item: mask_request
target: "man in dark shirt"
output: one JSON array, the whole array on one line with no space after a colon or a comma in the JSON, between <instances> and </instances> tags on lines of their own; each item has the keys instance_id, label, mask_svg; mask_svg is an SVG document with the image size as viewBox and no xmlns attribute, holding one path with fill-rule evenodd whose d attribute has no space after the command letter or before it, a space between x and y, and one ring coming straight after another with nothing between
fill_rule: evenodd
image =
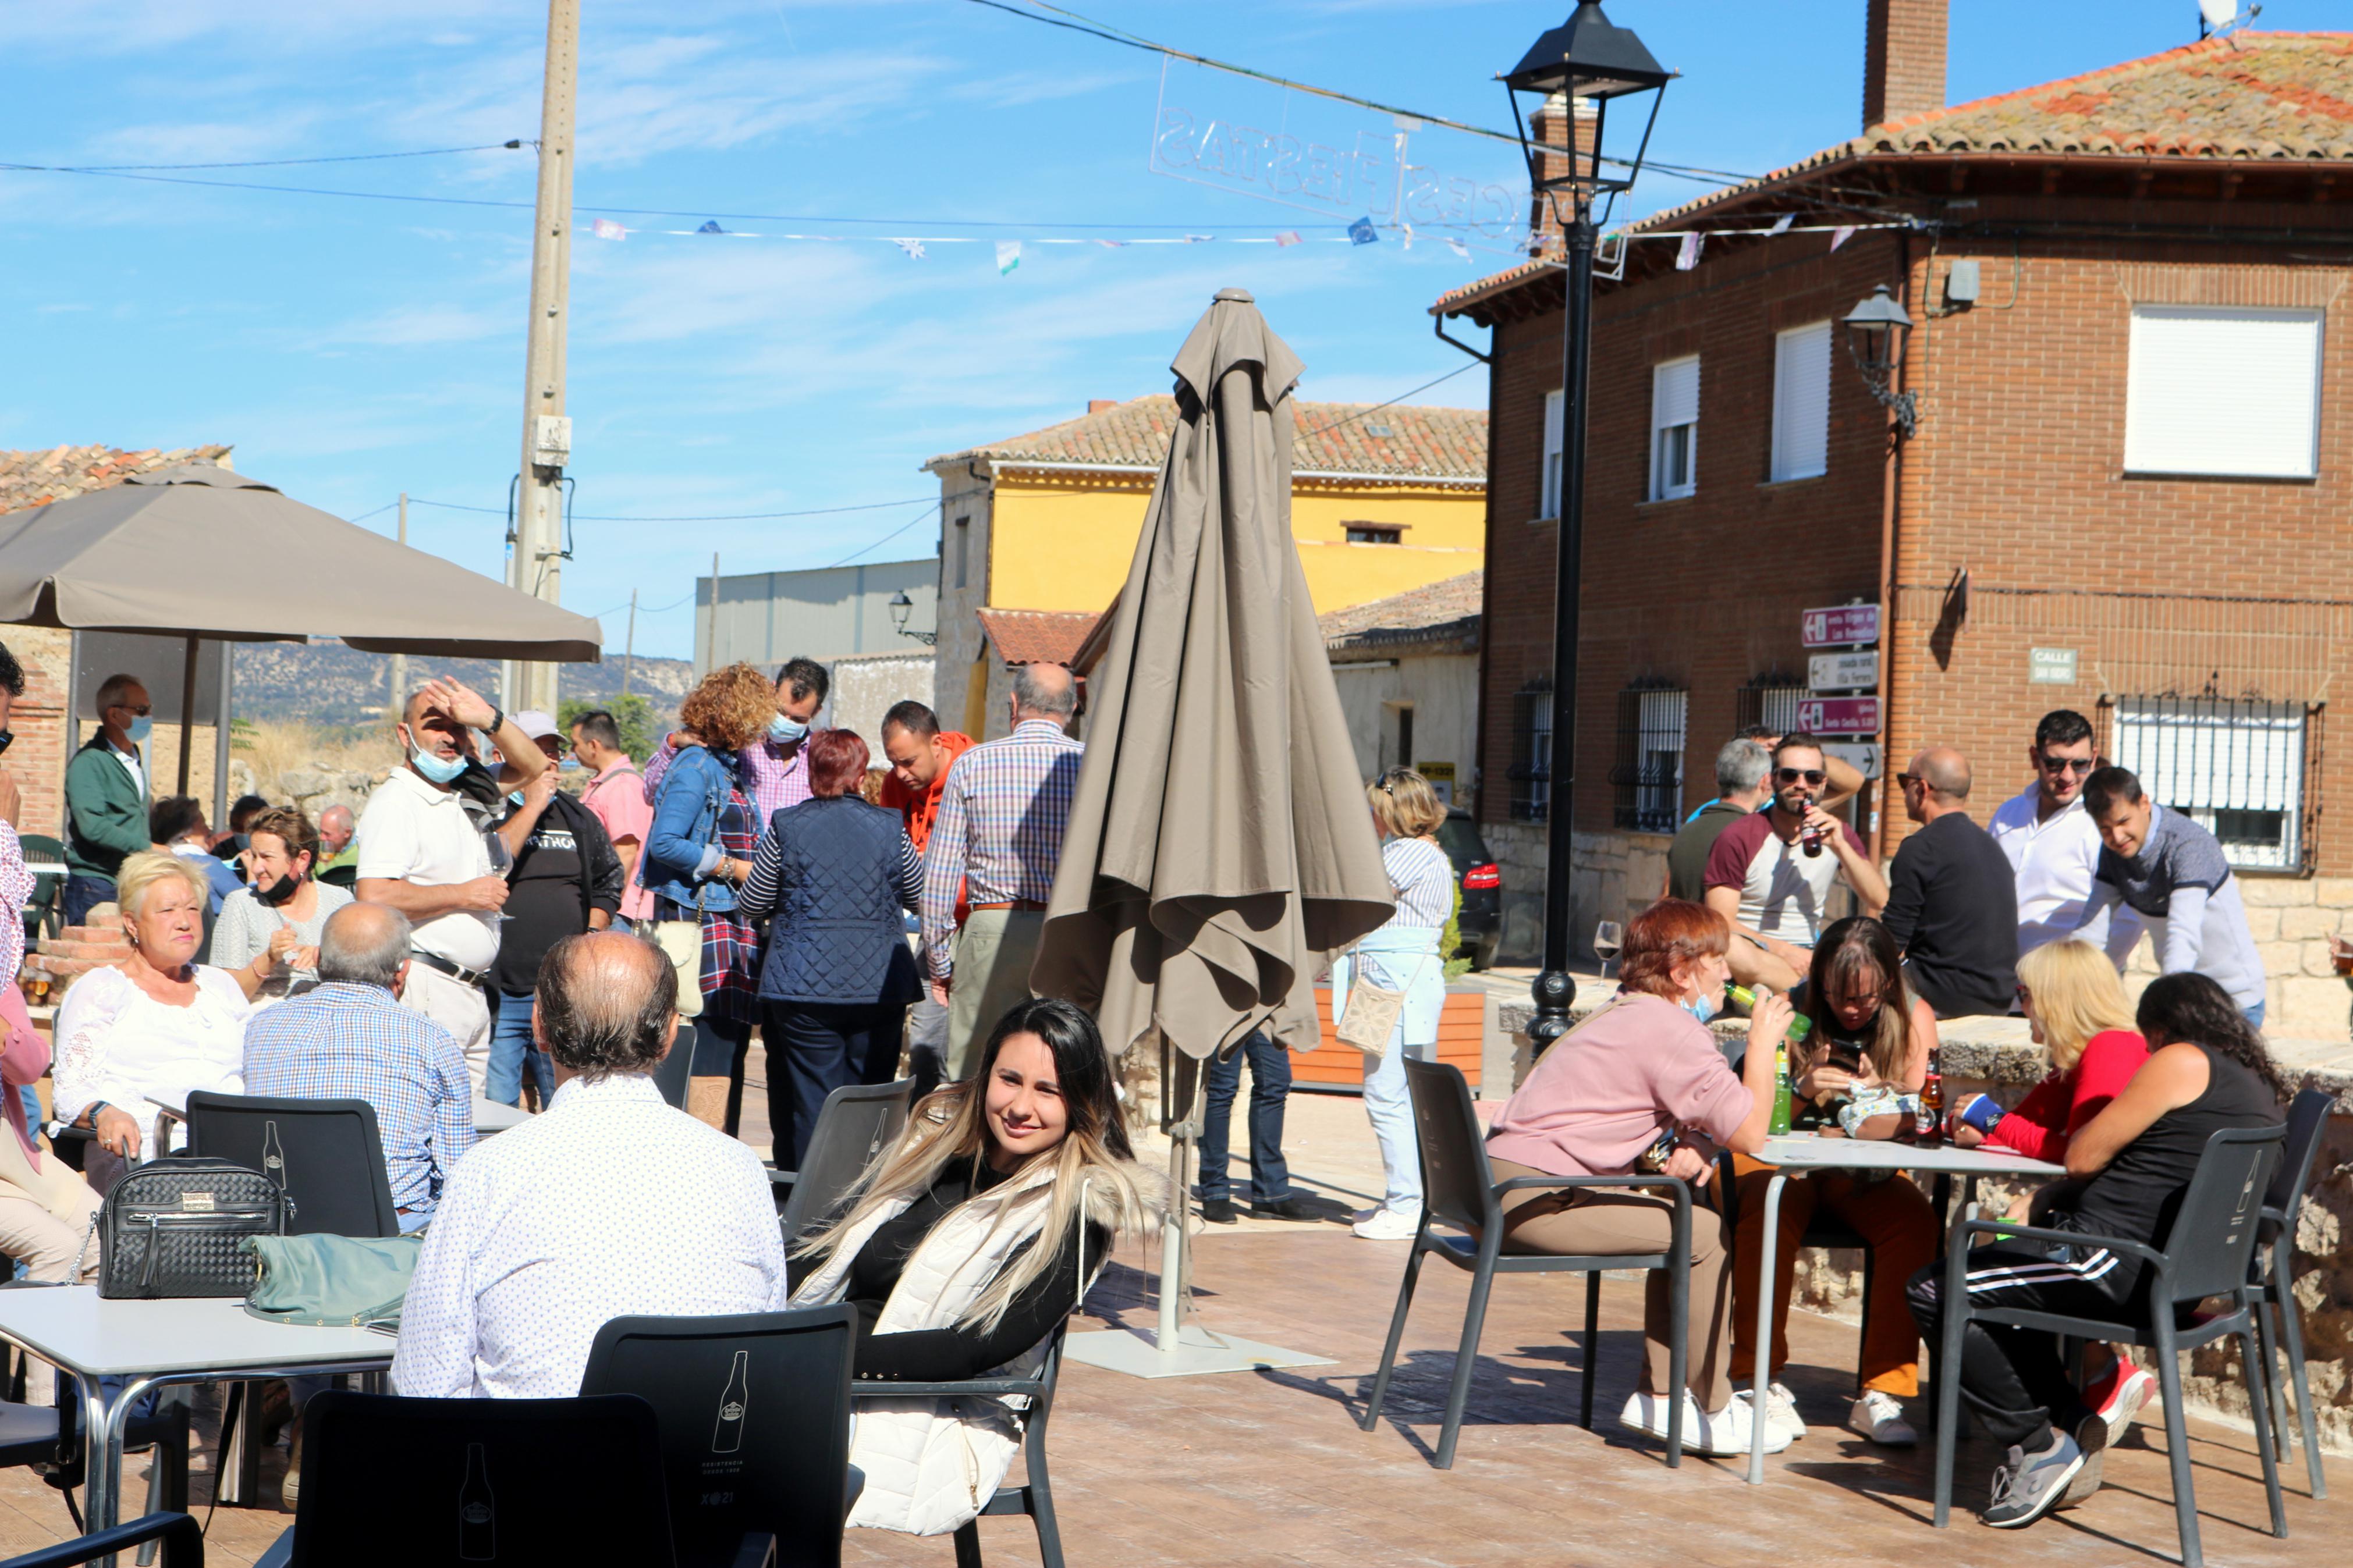
<instances>
[{"instance_id":1,"label":"man in dark shirt","mask_svg":"<svg viewBox=\"0 0 2353 1568\"><path fill-rule=\"evenodd\" d=\"M1717 839L1728 826L1756 813L1770 797L1770 754L1761 742L1742 735L1725 743L1715 759L1718 797L1695 812L1675 835L1666 856L1666 882L1662 896L1695 902L1705 900L1705 869ZM1797 984L1797 971L1737 928L1727 958L1735 980L1745 984L1764 984L1778 991L1786 991Z\"/></svg>"},{"instance_id":2,"label":"man in dark shirt","mask_svg":"<svg viewBox=\"0 0 2353 1568\"><path fill-rule=\"evenodd\" d=\"M1881 918L1905 955L1905 978L1939 1017L2008 1013L2013 995L2017 938L2015 879L2007 857L1992 837L1966 814L1971 777L1966 757L1951 747L1931 747L1914 758L1909 770L1897 775L1906 816L1922 827L1905 840L1890 866L1888 900Z\"/></svg>"},{"instance_id":3,"label":"man in dark shirt","mask_svg":"<svg viewBox=\"0 0 2353 1568\"><path fill-rule=\"evenodd\" d=\"M552 1062L533 1042L533 986L543 957L564 937L608 928L620 905L623 877L618 857L595 812L555 785L563 742L552 720L543 713L523 710L511 716L552 764L501 804L509 809L496 831L512 858L498 955L491 973L494 1016L483 1094L497 1104L519 1104L527 1061L543 1107L552 1099L554 1088Z\"/></svg>"}]
</instances>

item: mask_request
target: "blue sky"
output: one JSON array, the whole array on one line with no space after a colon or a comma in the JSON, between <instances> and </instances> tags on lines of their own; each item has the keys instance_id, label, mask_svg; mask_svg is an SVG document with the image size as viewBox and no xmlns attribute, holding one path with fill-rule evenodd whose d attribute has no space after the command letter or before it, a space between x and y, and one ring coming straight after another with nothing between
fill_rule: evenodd
<instances>
[{"instance_id":1,"label":"blue sky","mask_svg":"<svg viewBox=\"0 0 2353 1568\"><path fill-rule=\"evenodd\" d=\"M1074 416L1090 400L1166 390L1167 361L1217 287L1247 286L1307 363L1307 397L1382 401L1469 363L1433 339L1424 308L1439 292L1509 262L1493 237L1463 260L1428 228L1366 246L1232 244L1293 228L1314 242L1355 214L1295 208L1153 172L1156 117L1168 109L1381 145L1389 118L1199 71L959 0L585 5L576 204L676 210L689 217L622 216L627 240L575 239L569 381L578 513L638 518L912 503L791 521L578 522L565 600L603 621L617 653L633 587L649 608L683 599L715 550L730 574L930 554L925 457ZM186 177L525 204L520 207L364 200L46 174L0 173L0 447L236 445L239 468L345 517L412 497L501 510L518 451L533 155L507 152L190 174ZM0 1L0 162L126 164L316 157L475 144L537 135L544 7L500 0L403 0L370 7L301 0ZM1167 44L1479 125L1508 123L1494 81L1567 4L1077 0L1073 8ZM1859 121L1863 0L1619 0L1610 11L1683 77L1666 93L1653 153L1668 162L1759 172L1853 133ZM1956 0L1949 93L1957 102L2152 53L2195 38L2193 0ZM413 506L411 542L480 571L501 574L501 517ZM1408 161L1476 184L1509 180L1516 155L1474 137L1419 131ZM2269 0L2263 26L2353 27L2353 0ZM640 616L640 653L688 655L691 609ZM716 213L729 230L860 237L839 244L666 236ZM1424 393L1422 400L1478 406L1485 384L1476 369ZM1039 238L1137 238L1215 235L1204 245L1039 246ZM1646 179L1638 209L1688 200L1701 186ZM911 260L890 237L968 236ZM998 276L997 239L1026 241L1019 267Z\"/></svg>"}]
</instances>

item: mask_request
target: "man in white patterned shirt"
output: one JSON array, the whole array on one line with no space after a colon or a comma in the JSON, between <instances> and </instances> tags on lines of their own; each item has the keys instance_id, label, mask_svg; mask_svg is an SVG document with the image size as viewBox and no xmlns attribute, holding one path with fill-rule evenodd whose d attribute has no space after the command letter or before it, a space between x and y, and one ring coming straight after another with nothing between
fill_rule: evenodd
<instances>
[{"instance_id":1,"label":"man in white patterned shirt","mask_svg":"<svg viewBox=\"0 0 2353 1568\"><path fill-rule=\"evenodd\" d=\"M551 949L538 974L535 1035L554 1058L557 1089L543 1114L480 1144L453 1169L406 1296L392 1377L396 1392L413 1396L567 1397L577 1394L591 1342L605 1322L625 1315L699 1316L778 1310L788 1298L785 1257L768 1181L754 1151L665 1104L649 1076L677 1036L675 971L656 948L631 934L606 931L567 936Z\"/></svg>"},{"instance_id":2,"label":"man in white patterned shirt","mask_svg":"<svg viewBox=\"0 0 2353 1568\"><path fill-rule=\"evenodd\" d=\"M1007 1009L1029 996L1029 980L1064 841L1084 746L1065 730L1076 709L1076 678L1063 666L1030 664L1018 669L1009 700L1012 733L965 751L950 768L926 850L922 923L934 998L949 1009L944 1076L950 1081L969 1078L989 1030ZM955 929L959 888L964 889L970 910L961 933Z\"/></svg>"}]
</instances>

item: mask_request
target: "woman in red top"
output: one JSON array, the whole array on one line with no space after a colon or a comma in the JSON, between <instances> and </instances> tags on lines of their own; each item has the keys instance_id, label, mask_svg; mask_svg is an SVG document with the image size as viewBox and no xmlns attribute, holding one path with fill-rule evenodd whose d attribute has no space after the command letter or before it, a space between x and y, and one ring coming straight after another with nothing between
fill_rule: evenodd
<instances>
[{"instance_id":1,"label":"woman in red top","mask_svg":"<svg viewBox=\"0 0 2353 1568\"><path fill-rule=\"evenodd\" d=\"M1989 1096L1973 1096L1954 1107L1950 1133L1957 1146L1992 1144L2054 1163L2064 1163L2072 1137L2107 1107L2148 1058L2148 1043L2136 1028L2115 967L2101 949L2082 941L2062 940L2033 949L2018 961L2017 994L2035 1042L2045 1048L2052 1069L2015 1110L2000 1114ZM2156 1388L2147 1373L2111 1351L2107 1366L2083 1389L2084 1403L2105 1417L2112 1438L2120 1435ZM2024 1221L2027 1200L2021 1199L2012 1217Z\"/></svg>"}]
</instances>

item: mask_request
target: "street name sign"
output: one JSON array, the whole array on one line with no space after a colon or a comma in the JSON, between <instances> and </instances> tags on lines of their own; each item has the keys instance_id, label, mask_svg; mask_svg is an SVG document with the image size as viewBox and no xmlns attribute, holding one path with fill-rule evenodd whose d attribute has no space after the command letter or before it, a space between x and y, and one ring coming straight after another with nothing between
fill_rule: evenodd
<instances>
[{"instance_id":1,"label":"street name sign","mask_svg":"<svg viewBox=\"0 0 2353 1568\"><path fill-rule=\"evenodd\" d=\"M1875 735L1881 727L1881 704L1878 696L1834 698L1810 698L1798 703L1798 728L1802 731L1820 735Z\"/></svg>"},{"instance_id":2,"label":"street name sign","mask_svg":"<svg viewBox=\"0 0 2353 1568\"><path fill-rule=\"evenodd\" d=\"M2073 685L2077 680L2077 650L2073 648L2034 647L2030 649L2030 684Z\"/></svg>"},{"instance_id":3,"label":"street name sign","mask_svg":"<svg viewBox=\"0 0 2353 1568\"><path fill-rule=\"evenodd\" d=\"M1807 609L1801 613L1802 645L1809 649L1874 643L1880 640L1880 612L1877 605L1853 605Z\"/></svg>"},{"instance_id":4,"label":"street name sign","mask_svg":"<svg viewBox=\"0 0 2353 1568\"><path fill-rule=\"evenodd\" d=\"M1811 655L1810 658L1810 689L1816 692L1838 690L1866 690L1877 685L1879 656L1875 649Z\"/></svg>"}]
</instances>

